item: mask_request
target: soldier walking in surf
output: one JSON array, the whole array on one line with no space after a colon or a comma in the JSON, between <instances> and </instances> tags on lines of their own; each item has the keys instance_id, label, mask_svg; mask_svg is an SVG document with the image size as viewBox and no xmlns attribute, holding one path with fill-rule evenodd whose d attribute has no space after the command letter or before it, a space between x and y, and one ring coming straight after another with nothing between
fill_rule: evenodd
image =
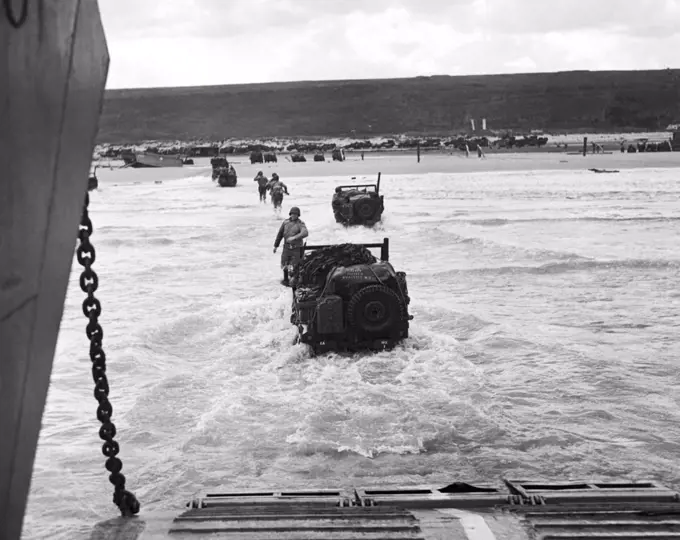
<instances>
[{"instance_id":1,"label":"soldier walking in surf","mask_svg":"<svg viewBox=\"0 0 680 540\"><path fill-rule=\"evenodd\" d=\"M266 202L267 183L269 183L268 179L264 176L262 171L259 171L254 179L254 181L258 183L258 187L259 197L260 202Z\"/></svg>"},{"instance_id":2,"label":"soldier walking in surf","mask_svg":"<svg viewBox=\"0 0 680 540\"><path fill-rule=\"evenodd\" d=\"M267 189L270 193L271 200L274 207L275 211L280 212L281 207L284 195L289 195L286 185L282 182L281 182L277 173L273 173L272 178L267 185Z\"/></svg>"},{"instance_id":3,"label":"soldier walking in surf","mask_svg":"<svg viewBox=\"0 0 680 540\"><path fill-rule=\"evenodd\" d=\"M291 207L289 214L289 219L282 222L274 243L273 253L275 254L282 240L285 242L281 256L281 267L283 271L283 279L281 283L286 286L290 285L289 281L290 273L300 261L301 257L301 250L303 243L303 239L308 236L308 231L306 225L300 218L300 209L297 207Z\"/></svg>"}]
</instances>

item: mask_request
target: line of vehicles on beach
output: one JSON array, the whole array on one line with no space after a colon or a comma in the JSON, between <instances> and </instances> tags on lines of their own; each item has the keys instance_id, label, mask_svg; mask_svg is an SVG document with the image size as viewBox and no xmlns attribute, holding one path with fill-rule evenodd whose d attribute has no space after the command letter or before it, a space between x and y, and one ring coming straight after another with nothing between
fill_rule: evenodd
<instances>
[{"instance_id":1,"label":"line of vehicles on beach","mask_svg":"<svg viewBox=\"0 0 680 540\"><path fill-rule=\"evenodd\" d=\"M179 167L193 163L193 157L213 157L239 155L247 156L251 163L276 163L282 156L293 162L306 162L311 153L313 161L325 161L329 152L331 161L345 161L345 152L387 152L419 149L430 151L443 150L474 151L483 146L485 152L550 151L565 151L570 145L558 138L551 141L540 133L517 135L508 132L504 134L448 137L429 136L381 139L358 139L343 145L329 142L309 141L298 141L290 144L274 143L269 144L257 143L227 144L177 144L170 147L151 144L142 150L124 146L110 145L100 148L97 155L103 158L123 160L128 167ZM613 135L606 137L588 137L608 150L634 152L680 151L680 128L670 125L664 133L635 136L631 134ZM573 147L580 147L580 139Z\"/></svg>"}]
</instances>

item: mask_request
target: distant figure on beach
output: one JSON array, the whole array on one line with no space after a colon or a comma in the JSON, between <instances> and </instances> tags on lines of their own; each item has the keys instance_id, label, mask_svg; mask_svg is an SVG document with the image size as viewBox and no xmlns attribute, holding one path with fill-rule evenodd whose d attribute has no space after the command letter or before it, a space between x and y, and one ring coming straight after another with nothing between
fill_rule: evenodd
<instances>
[{"instance_id":1,"label":"distant figure on beach","mask_svg":"<svg viewBox=\"0 0 680 540\"><path fill-rule=\"evenodd\" d=\"M257 175L255 176L254 181L258 183L259 200L262 202L266 202L267 185L269 181L266 176L264 176L262 171L258 171Z\"/></svg>"},{"instance_id":2,"label":"distant figure on beach","mask_svg":"<svg viewBox=\"0 0 680 540\"><path fill-rule=\"evenodd\" d=\"M603 147L599 144L594 142L592 144L592 150L593 154L600 153L604 152L603 151Z\"/></svg>"},{"instance_id":3,"label":"distant figure on beach","mask_svg":"<svg viewBox=\"0 0 680 540\"><path fill-rule=\"evenodd\" d=\"M277 173L273 173L270 181L267 185L267 190L270 191L270 195L272 203L274 206L275 210L280 210L284 196L289 194L287 187L283 182L281 182Z\"/></svg>"},{"instance_id":4,"label":"distant figure on beach","mask_svg":"<svg viewBox=\"0 0 680 540\"><path fill-rule=\"evenodd\" d=\"M477 145L477 150L478 158L483 159L481 158L485 158L485 155L480 145Z\"/></svg>"},{"instance_id":5,"label":"distant figure on beach","mask_svg":"<svg viewBox=\"0 0 680 540\"><path fill-rule=\"evenodd\" d=\"M470 153L469 146L466 142L465 147L465 151L466 157L469 157Z\"/></svg>"}]
</instances>

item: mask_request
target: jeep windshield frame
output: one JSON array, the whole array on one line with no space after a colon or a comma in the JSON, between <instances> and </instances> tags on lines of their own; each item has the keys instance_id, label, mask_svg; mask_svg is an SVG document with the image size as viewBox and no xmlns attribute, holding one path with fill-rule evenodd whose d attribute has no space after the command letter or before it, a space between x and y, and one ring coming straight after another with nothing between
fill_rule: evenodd
<instances>
[{"instance_id":1,"label":"jeep windshield frame","mask_svg":"<svg viewBox=\"0 0 680 540\"><path fill-rule=\"evenodd\" d=\"M367 188L371 187L375 189L375 193L379 195L380 184L381 178L381 174L379 171L377 181L375 184L363 184L345 185L341 185L336 187L336 192L338 193L345 189L351 190L352 189L363 188Z\"/></svg>"}]
</instances>

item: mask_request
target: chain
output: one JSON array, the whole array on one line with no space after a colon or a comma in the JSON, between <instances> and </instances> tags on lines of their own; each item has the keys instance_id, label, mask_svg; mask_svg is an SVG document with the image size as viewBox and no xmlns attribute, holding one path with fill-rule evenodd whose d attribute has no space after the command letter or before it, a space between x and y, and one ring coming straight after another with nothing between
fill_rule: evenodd
<instances>
[{"instance_id":1,"label":"chain","mask_svg":"<svg viewBox=\"0 0 680 540\"><path fill-rule=\"evenodd\" d=\"M23 0L20 15L18 19L16 16L12 4L12 0L3 0L4 10L7 18L9 22L15 29L19 29L23 26L27 19L28 11L28 0Z\"/></svg>"},{"instance_id":2,"label":"chain","mask_svg":"<svg viewBox=\"0 0 680 540\"><path fill-rule=\"evenodd\" d=\"M89 320L85 331L90 343L89 353L92 364L92 374L95 384L94 397L98 401L97 416L102 425L99 431L99 436L104 442L102 452L107 458L105 466L110 473L109 480L114 486L113 502L119 507L123 516L131 516L139 512L140 505L134 494L125 489L126 478L121 472L123 464L117 456L120 450L118 442L114 440L116 428L111 419L113 408L108 399L109 385L106 373L106 357L102 348L103 330L98 321L101 310L101 302L93 295L98 287L98 276L91 267L95 260L95 250L89 239L93 231L93 226L88 214L89 194L86 193L78 237L80 241L76 252L78 262L85 268L80 276L80 288L88 295L82 305L83 313Z\"/></svg>"}]
</instances>

